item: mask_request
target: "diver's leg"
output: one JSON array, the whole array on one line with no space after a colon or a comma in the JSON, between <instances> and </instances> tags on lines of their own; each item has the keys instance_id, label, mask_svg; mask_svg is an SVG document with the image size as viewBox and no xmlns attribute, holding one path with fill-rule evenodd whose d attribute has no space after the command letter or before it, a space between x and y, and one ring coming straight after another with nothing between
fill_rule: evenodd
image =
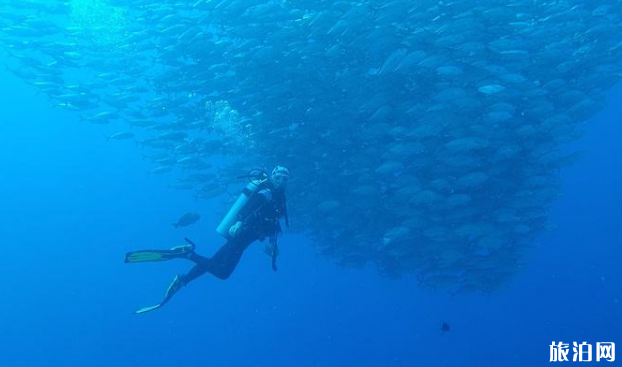
<instances>
[{"instance_id":1,"label":"diver's leg","mask_svg":"<svg viewBox=\"0 0 622 367\"><path fill-rule=\"evenodd\" d=\"M182 277L183 284L187 284L195 279L208 272L221 279L227 279L231 274L237 265L245 249L255 240L255 236L248 233L242 234L238 237L228 240L210 259L194 253L187 258L197 264L190 271L190 272Z\"/></svg>"},{"instance_id":2,"label":"diver's leg","mask_svg":"<svg viewBox=\"0 0 622 367\"><path fill-rule=\"evenodd\" d=\"M141 314L145 313L150 312L159 308L166 304L172 297L176 293L185 285L178 274L173 280L166 290L165 295L162 301L158 304L151 306L145 307L140 309L135 312L137 314Z\"/></svg>"},{"instance_id":3,"label":"diver's leg","mask_svg":"<svg viewBox=\"0 0 622 367\"><path fill-rule=\"evenodd\" d=\"M200 255L193 251L186 256L186 260L187 259L197 264L185 275L181 276L181 280L184 286L185 285L199 277L205 273L209 271L209 266L211 259L207 257Z\"/></svg>"},{"instance_id":4,"label":"diver's leg","mask_svg":"<svg viewBox=\"0 0 622 367\"><path fill-rule=\"evenodd\" d=\"M250 244L256 240L254 233L243 233L236 237L230 240L210 259L209 266L209 272L215 276L223 280L228 279L235 269L241 258L243 253Z\"/></svg>"},{"instance_id":5,"label":"diver's leg","mask_svg":"<svg viewBox=\"0 0 622 367\"><path fill-rule=\"evenodd\" d=\"M208 263L209 259L207 259L207 261L201 264L197 263L188 273L180 277L183 284L184 285L186 285L199 277L209 271L209 267Z\"/></svg>"},{"instance_id":6,"label":"diver's leg","mask_svg":"<svg viewBox=\"0 0 622 367\"><path fill-rule=\"evenodd\" d=\"M183 287L207 272L208 272L221 279L226 279L231 275L238 263L244 251L257 238L251 233L242 233L240 236L228 241L216 252L212 258L208 258L197 254L193 251L183 257L197 263L186 275L177 275L173 280L167 289L163 301L157 305L146 307L135 312L139 314L149 312L159 308L165 304Z\"/></svg>"},{"instance_id":7,"label":"diver's leg","mask_svg":"<svg viewBox=\"0 0 622 367\"><path fill-rule=\"evenodd\" d=\"M218 277L221 278L220 273L218 269L218 259L223 255L216 256L216 255L228 252L227 249L231 246L228 246L230 242L228 242L220 248L213 258L209 258L196 254L190 256L187 258L197 264L185 275L181 276L182 285L186 285L194 280L198 278L207 272L209 272ZM214 261L214 257L216 257L216 261Z\"/></svg>"},{"instance_id":8,"label":"diver's leg","mask_svg":"<svg viewBox=\"0 0 622 367\"><path fill-rule=\"evenodd\" d=\"M161 307L167 303L175 294L189 282L195 279L207 271L204 265L196 264L187 276L176 275L166 290L163 300L158 304L140 309L135 313L140 314L152 311ZM196 261L199 257L206 260L210 260L192 252ZM186 256L185 258L190 258L190 256Z\"/></svg>"},{"instance_id":9,"label":"diver's leg","mask_svg":"<svg viewBox=\"0 0 622 367\"><path fill-rule=\"evenodd\" d=\"M209 262L210 258L203 256L195 252L192 252L188 254L186 258L191 261L197 264L197 265L201 265L206 263Z\"/></svg>"}]
</instances>

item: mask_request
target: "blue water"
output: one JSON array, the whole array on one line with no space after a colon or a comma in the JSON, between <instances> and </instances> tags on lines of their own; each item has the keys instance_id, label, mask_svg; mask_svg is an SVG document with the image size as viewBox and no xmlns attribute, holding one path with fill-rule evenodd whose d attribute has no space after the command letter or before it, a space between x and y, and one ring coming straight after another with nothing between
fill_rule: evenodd
<instances>
[{"instance_id":1,"label":"blue water","mask_svg":"<svg viewBox=\"0 0 622 367\"><path fill-rule=\"evenodd\" d=\"M123 263L124 252L140 248L166 248L180 243L184 236L194 239L203 254L215 251L223 240L214 232L220 201L196 201L185 192L169 189L170 178L151 175L134 142L109 142L102 136L113 131L79 122L78 114L51 108L47 98L6 72L0 72L0 296L0 365L9 367L62 366L152 366L270 366L547 366L551 341L613 341L622 347L621 227L622 197L622 105L622 86L610 93L608 108L583 126L587 134L574 145L585 151L583 159L562 171L563 193L553 205L549 221L556 226L539 238L522 271L505 290L488 295L452 296L444 292L419 289L412 278L393 280L381 277L373 269L351 270L340 268L317 255L307 239L287 233L283 238L279 272L273 273L260 244L250 247L232 278L223 282L207 275L180 292L164 309L141 317L133 315L135 309L158 301L171 278L191 267L185 262L127 265ZM198 211L203 217L196 225L176 230L171 225L183 212ZM452 331L442 334L439 330L442 320L450 323Z\"/></svg>"}]
</instances>

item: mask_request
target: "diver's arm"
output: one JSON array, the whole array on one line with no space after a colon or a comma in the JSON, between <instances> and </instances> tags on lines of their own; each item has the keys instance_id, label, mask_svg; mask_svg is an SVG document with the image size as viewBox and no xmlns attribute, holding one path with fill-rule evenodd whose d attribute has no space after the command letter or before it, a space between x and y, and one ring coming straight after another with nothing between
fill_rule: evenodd
<instances>
[{"instance_id":1,"label":"diver's arm","mask_svg":"<svg viewBox=\"0 0 622 367\"><path fill-rule=\"evenodd\" d=\"M283 204L283 216L285 221L286 227L288 227L289 229L290 225L289 218L287 208L287 204L286 199Z\"/></svg>"}]
</instances>

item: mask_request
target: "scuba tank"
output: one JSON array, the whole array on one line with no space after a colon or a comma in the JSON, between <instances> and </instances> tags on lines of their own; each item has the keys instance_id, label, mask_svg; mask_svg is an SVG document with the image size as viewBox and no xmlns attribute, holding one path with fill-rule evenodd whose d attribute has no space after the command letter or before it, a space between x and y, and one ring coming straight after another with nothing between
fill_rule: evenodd
<instances>
[{"instance_id":1,"label":"scuba tank","mask_svg":"<svg viewBox=\"0 0 622 367\"><path fill-rule=\"evenodd\" d=\"M217 227L216 229L217 233L226 238L229 238L229 229L235 224L237 215L246 204L251 196L257 191L258 187L268 179L268 175L265 171L257 169L258 170L252 170L246 175L240 176L237 178L248 178L249 182L242 191L242 192L228 212Z\"/></svg>"}]
</instances>

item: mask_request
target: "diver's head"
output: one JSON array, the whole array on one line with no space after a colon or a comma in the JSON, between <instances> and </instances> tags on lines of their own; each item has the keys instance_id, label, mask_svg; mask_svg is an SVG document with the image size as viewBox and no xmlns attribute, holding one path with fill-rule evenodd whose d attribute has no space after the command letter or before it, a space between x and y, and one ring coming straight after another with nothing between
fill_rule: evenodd
<instances>
[{"instance_id":1,"label":"diver's head","mask_svg":"<svg viewBox=\"0 0 622 367\"><path fill-rule=\"evenodd\" d=\"M281 166L276 166L273 170L271 174L270 179L273 185L276 189L280 189L285 187L290 178L289 170L285 167Z\"/></svg>"}]
</instances>

